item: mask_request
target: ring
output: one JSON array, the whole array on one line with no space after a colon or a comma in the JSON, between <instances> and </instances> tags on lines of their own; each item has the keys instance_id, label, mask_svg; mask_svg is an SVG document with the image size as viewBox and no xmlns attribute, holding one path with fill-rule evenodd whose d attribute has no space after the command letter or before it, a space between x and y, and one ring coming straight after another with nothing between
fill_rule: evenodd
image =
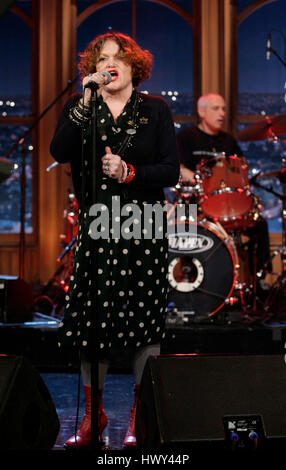
<instances>
[{"instance_id":1,"label":"ring","mask_svg":"<svg viewBox=\"0 0 286 470\"><path fill-rule=\"evenodd\" d=\"M90 73L88 75L89 77L93 75L94 74Z\"/></svg>"},{"instance_id":2,"label":"ring","mask_svg":"<svg viewBox=\"0 0 286 470\"><path fill-rule=\"evenodd\" d=\"M109 171L109 165L110 164L106 163L104 169L107 171Z\"/></svg>"}]
</instances>

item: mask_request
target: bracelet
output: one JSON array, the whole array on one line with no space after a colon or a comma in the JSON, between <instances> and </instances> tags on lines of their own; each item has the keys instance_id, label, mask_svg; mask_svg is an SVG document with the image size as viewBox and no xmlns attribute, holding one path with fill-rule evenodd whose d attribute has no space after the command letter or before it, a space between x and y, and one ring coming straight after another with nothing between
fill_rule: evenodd
<instances>
[{"instance_id":1,"label":"bracelet","mask_svg":"<svg viewBox=\"0 0 286 470\"><path fill-rule=\"evenodd\" d=\"M69 118L74 122L79 125L86 125L89 123L90 119L90 113L88 114L84 113L83 109L77 106L76 106L69 110Z\"/></svg>"},{"instance_id":2,"label":"bracelet","mask_svg":"<svg viewBox=\"0 0 286 470\"><path fill-rule=\"evenodd\" d=\"M88 118L91 116L91 109L89 107L83 106L80 102L73 108L82 116Z\"/></svg>"},{"instance_id":3,"label":"bracelet","mask_svg":"<svg viewBox=\"0 0 286 470\"><path fill-rule=\"evenodd\" d=\"M83 104L83 99L81 98L78 103L79 108L84 109L86 113L91 113L90 106L86 105Z\"/></svg>"},{"instance_id":4,"label":"bracelet","mask_svg":"<svg viewBox=\"0 0 286 470\"><path fill-rule=\"evenodd\" d=\"M79 119L83 121L88 121L90 118L90 116L86 116L82 111L80 108L76 107L73 110L73 114Z\"/></svg>"},{"instance_id":5,"label":"bracelet","mask_svg":"<svg viewBox=\"0 0 286 470\"><path fill-rule=\"evenodd\" d=\"M123 160L121 160L122 166L122 171L121 176L118 180L117 179L118 183L123 183L125 180L126 179L128 170L126 162Z\"/></svg>"},{"instance_id":6,"label":"bracelet","mask_svg":"<svg viewBox=\"0 0 286 470\"><path fill-rule=\"evenodd\" d=\"M128 169L127 172L126 179L122 182L124 183L128 183L132 181L135 176L135 169L131 164L127 164Z\"/></svg>"}]
</instances>

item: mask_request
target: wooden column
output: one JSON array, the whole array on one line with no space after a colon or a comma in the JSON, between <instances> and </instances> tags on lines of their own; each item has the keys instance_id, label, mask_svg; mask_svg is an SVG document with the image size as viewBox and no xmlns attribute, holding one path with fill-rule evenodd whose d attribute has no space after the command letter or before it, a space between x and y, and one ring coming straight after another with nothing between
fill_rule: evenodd
<instances>
[{"instance_id":1,"label":"wooden column","mask_svg":"<svg viewBox=\"0 0 286 470\"><path fill-rule=\"evenodd\" d=\"M57 267L57 258L62 249L60 242L60 235L64 229L64 220L63 216L67 201L67 190L70 185L70 179L67 165L59 165L48 173L46 169L54 161L48 151L60 110L68 97L67 93L56 105L52 107L40 122L38 128L38 240L39 278L41 282L46 282L52 275ZM75 22L76 8L74 0L48 0L38 0L37 7L38 64L37 86L38 90L38 113L42 112L55 98L67 84L68 80L73 79L75 74L74 66L75 58Z\"/></svg>"},{"instance_id":2,"label":"wooden column","mask_svg":"<svg viewBox=\"0 0 286 470\"><path fill-rule=\"evenodd\" d=\"M201 71L202 82L201 87L201 93L204 94L212 92L217 93L221 93L221 86L220 63L221 59L220 54L220 29L219 0L201 0Z\"/></svg>"},{"instance_id":3,"label":"wooden column","mask_svg":"<svg viewBox=\"0 0 286 470\"><path fill-rule=\"evenodd\" d=\"M236 1L221 0L221 15L223 19L223 29L224 33L223 38L223 46L222 50L224 63L223 72L224 76L223 80L224 86L223 93L222 93L226 100L228 113L227 116L227 130L236 136L237 132L237 104L238 82L237 46L237 28Z\"/></svg>"},{"instance_id":4,"label":"wooden column","mask_svg":"<svg viewBox=\"0 0 286 470\"><path fill-rule=\"evenodd\" d=\"M201 60L201 94L213 92L221 95L225 98L227 106L226 124L225 126L226 130L232 130L232 125L235 113L233 97L236 96L237 71L236 58L236 7L234 1L226 0L202 0L197 4L200 9L201 23L201 42L200 46Z\"/></svg>"},{"instance_id":5,"label":"wooden column","mask_svg":"<svg viewBox=\"0 0 286 470\"><path fill-rule=\"evenodd\" d=\"M202 54L202 35L201 6L201 2L198 0L193 0L193 16L194 20L193 31L193 66L194 86L193 90L194 98L194 102L195 104L202 93L202 60L201 62ZM193 114L195 114L196 107L195 105Z\"/></svg>"}]
</instances>

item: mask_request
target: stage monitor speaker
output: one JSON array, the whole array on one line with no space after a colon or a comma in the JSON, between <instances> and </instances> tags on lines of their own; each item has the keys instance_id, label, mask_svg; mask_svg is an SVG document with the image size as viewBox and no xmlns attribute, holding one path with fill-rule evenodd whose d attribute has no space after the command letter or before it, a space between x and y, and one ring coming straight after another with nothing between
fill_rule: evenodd
<instances>
[{"instance_id":1,"label":"stage monitor speaker","mask_svg":"<svg viewBox=\"0 0 286 470\"><path fill-rule=\"evenodd\" d=\"M10 322L21 322L32 320L33 316L33 303L34 299L31 286L23 280L15 276L0 275L0 321L5 323Z\"/></svg>"},{"instance_id":2,"label":"stage monitor speaker","mask_svg":"<svg viewBox=\"0 0 286 470\"><path fill-rule=\"evenodd\" d=\"M30 362L25 358L21 356L3 356L0 356L0 450L47 450L53 448L59 429L59 423L58 416L49 392L41 376Z\"/></svg>"},{"instance_id":3,"label":"stage monitor speaker","mask_svg":"<svg viewBox=\"0 0 286 470\"><path fill-rule=\"evenodd\" d=\"M260 356L214 355L210 356L200 355L164 355L160 356L150 356L145 367L142 378L135 422L135 427L138 447L142 449L155 449L163 447L209 446L220 448L228 448L234 445L245 447L277 445L286 442L286 368L284 356L278 355Z\"/></svg>"}]
</instances>

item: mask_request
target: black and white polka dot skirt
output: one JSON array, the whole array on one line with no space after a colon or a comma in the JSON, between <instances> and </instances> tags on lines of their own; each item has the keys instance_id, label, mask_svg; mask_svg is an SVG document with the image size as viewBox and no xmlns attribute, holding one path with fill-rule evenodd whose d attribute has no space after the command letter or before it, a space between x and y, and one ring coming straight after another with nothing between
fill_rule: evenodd
<instances>
[{"instance_id":1,"label":"black and white polka dot skirt","mask_svg":"<svg viewBox=\"0 0 286 470\"><path fill-rule=\"evenodd\" d=\"M111 228L108 238L101 238L93 241L90 235L90 230L92 219L89 215L89 208L81 212L73 270L67 295L64 318L59 327L59 347L75 347L84 352L86 357L108 358L112 351L118 351L127 349L132 351L147 345L159 343L164 335L164 328L167 303L168 289L167 271L168 267L168 242L166 232L166 221L164 217L162 226L158 228L157 236L146 238L146 234L142 224L140 237L127 239L123 237L115 238Z\"/></svg>"}]
</instances>

